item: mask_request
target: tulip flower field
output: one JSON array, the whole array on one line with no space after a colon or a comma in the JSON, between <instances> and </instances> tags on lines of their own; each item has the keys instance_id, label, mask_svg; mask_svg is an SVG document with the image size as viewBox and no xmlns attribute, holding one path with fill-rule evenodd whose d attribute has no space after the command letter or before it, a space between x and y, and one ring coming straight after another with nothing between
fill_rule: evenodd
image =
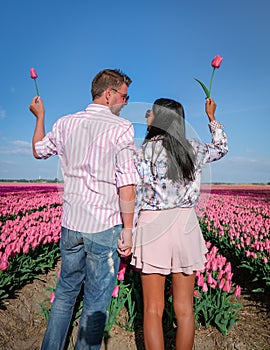
<instances>
[{"instance_id":1,"label":"tulip flower field","mask_svg":"<svg viewBox=\"0 0 270 350\"><path fill-rule=\"evenodd\" d=\"M14 291L22 286L29 280L34 278L38 278L41 273L54 266L55 262L60 256L58 245L60 234L62 207L61 193L56 186L45 185L41 186L29 185L16 185L8 186L4 184L0 186L1 199L0 202L0 300L11 296Z\"/></svg>"},{"instance_id":2,"label":"tulip flower field","mask_svg":"<svg viewBox=\"0 0 270 350\"><path fill-rule=\"evenodd\" d=\"M210 195L202 192L200 201L196 209L208 249L207 260L204 270L197 272L194 294L194 309L196 321L206 325L214 325L225 335L237 320L237 314L241 306L237 299L241 294L241 287L234 279L236 267L250 278L254 291L266 292L270 285L270 241L269 237L270 219L270 186L216 186L211 187ZM60 234L62 206L62 185L42 184L9 184L1 183L0 188L1 197L0 202L0 300L10 297L27 282L35 278L42 278L42 274L53 267L60 257L58 245ZM128 318L123 327L132 330L134 319L142 317L142 303L139 273L132 268L128 261L122 261L112 298L107 326L107 332L117 320L117 316L124 306L128 309ZM168 331L174 328L175 320L172 305L172 298L173 292L170 279L168 276L165 289L166 300L165 317Z\"/></svg>"},{"instance_id":3,"label":"tulip flower field","mask_svg":"<svg viewBox=\"0 0 270 350\"><path fill-rule=\"evenodd\" d=\"M217 245L226 256L230 256L239 266L248 271L251 278L251 284L258 286L257 291L262 291L270 287L270 266L269 262L270 254L270 207L269 203L270 199L270 190L269 186L263 186L260 188L257 186L247 186L244 191L241 187L232 191L220 186L212 190L210 197L206 197L207 203L204 203L204 196L202 195L201 200L197 208L197 213L200 218L201 225L205 239Z\"/></svg>"}]
</instances>

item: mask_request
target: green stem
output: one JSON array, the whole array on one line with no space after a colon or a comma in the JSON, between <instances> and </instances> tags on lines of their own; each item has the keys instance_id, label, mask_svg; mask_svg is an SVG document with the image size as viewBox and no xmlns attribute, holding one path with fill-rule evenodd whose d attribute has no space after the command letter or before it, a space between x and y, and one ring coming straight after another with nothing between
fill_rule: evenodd
<instances>
[{"instance_id":1,"label":"green stem","mask_svg":"<svg viewBox=\"0 0 270 350\"><path fill-rule=\"evenodd\" d=\"M35 85L37 96L40 96L39 93L37 84L36 79L34 79Z\"/></svg>"},{"instance_id":2,"label":"green stem","mask_svg":"<svg viewBox=\"0 0 270 350\"><path fill-rule=\"evenodd\" d=\"M210 81L209 90L209 98L211 96L212 84L213 79L215 71L215 68L213 68L213 69Z\"/></svg>"}]
</instances>

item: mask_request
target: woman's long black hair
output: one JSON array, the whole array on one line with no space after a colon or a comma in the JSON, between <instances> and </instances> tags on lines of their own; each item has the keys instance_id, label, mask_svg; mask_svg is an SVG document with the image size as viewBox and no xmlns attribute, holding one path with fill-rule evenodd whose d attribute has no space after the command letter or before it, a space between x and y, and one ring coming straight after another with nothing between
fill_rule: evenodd
<instances>
[{"instance_id":1,"label":"woman's long black hair","mask_svg":"<svg viewBox=\"0 0 270 350\"><path fill-rule=\"evenodd\" d=\"M154 137L159 135L162 136L162 141L163 145L166 150L168 159L168 170L167 177L174 181L178 181L183 182L183 180L187 180L191 181L194 180L194 176L195 166L194 168L195 155L192 146L186 138L185 129L185 121L184 110L182 106L179 102L165 98L159 98L154 103L152 108L154 116L153 120L144 141L144 144L149 141Z\"/></svg>"}]
</instances>

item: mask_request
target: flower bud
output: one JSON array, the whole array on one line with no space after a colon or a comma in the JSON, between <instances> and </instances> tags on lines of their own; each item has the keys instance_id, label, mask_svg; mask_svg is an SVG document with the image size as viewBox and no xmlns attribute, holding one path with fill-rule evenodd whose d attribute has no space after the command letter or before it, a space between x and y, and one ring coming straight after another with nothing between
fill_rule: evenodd
<instances>
[{"instance_id":1,"label":"flower bud","mask_svg":"<svg viewBox=\"0 0 270 350\"><path fill-rule=\"evenodd\" d=\"M32 79L36 79L38 76L35 69L33 68L31 68L30 71L30 76Z\"/></svg>"},{"instance_id":2,"label":"flower bud","mask_svg":"<svg viewBox=\"0 0 270 350\"><path fill-rule=\"evenodd\" d=\"M118 285L116 285L113 290L112 295L112 297L117 298L118 296L120 286Z\"/></svg>"},{"instance_id":3,"label":"flower bud","mask_svg":"<svg viewBox=\"0 0 270 350\"><path fill-rule=\"evenodd\" d=\"M222 62L223 58L223 57L217 55L217 56L214 57L211 63L212 67L215 68L219 68Z\"/></svg>"},{"instance_id":4,"label":"flower bud","mask_svg":"<svg viewBox=\"0 0 270 350\"><path fill-rule=\"evenodd\" d=\"M237 285L235 288L234 294L236 297L240 297L241 295L241 287Z\"/></svg>"},{"instance_id":5,"label":"flower bud","mask_svg":"<svg viewBox=\"0 0 270 350\"><path fill-rule=\"evenodd\" d=\"M56 293L52 292L50 298L50 303L52 304L55 298L55 294Z\"/></svg>"}]
</instances>

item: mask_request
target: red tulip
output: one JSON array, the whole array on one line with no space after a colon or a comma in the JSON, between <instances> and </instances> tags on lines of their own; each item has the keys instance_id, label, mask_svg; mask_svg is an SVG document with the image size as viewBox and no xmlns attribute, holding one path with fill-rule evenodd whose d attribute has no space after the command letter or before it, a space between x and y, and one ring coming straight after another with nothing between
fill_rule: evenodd
<instances>
[{"instance_id":1,"label":"red tulip","mask_svg":"<svg viewBox=\"0 0 270 350\"><path fill-rule=\"evenodd\" d=\"M32 79L36 79L38 76L35 69L34 68L30 68L30 75Z\"/></svg>"},{"instance_id":2,"label":"red tulip","mask_svg":"<svg viewBox=\"0 0 270 350\"><path fill-rule=\"evenodd\" d=\"M212 67L215 68L219 68L222 62L223 59L224 58L218 55L214 57L211 63Z\"/></svg>"}]
</instances>

